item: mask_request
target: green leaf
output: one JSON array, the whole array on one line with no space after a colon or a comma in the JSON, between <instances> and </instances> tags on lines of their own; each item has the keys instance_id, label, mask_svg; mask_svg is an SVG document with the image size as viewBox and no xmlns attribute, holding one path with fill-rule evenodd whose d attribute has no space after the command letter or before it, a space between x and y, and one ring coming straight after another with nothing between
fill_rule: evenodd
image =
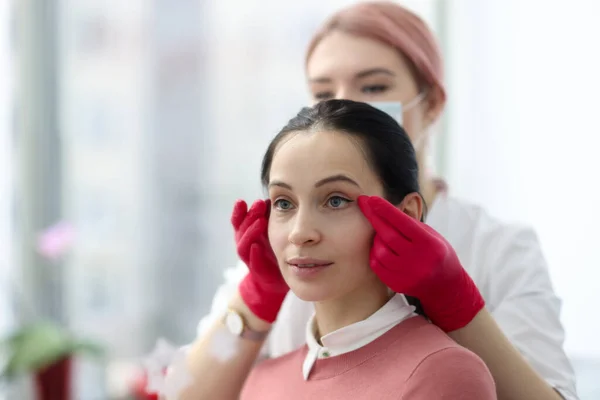
<instances>
[{"instance_id":1,"label":"green leaf","mask_svg":"<svg viewBox=\"0 0 600 400\"><path fill-rule=\"evenodd\" d=\"M104 352L101 346L90 341L76 340L64 330L55 324L43 322L27 326L2 341L2 352L7 354L8 361L0 377L10 379L22 373L30 373L48 366L66 356L80 354L93 357L97 359L103 357Z\"/></svg>"},{"instance_id":2,"label":"green leaf","mask_svg":"<svg viewBox=\"0 0 600 400\"><path fill-rule=\"evenodd\" d=\"M87 341L79 340L81 341L72 341L70 345L70 352L73 354L79 354L90 357L96 359L103 359L106 354L105 350L102 346L95 342Z\"/></svg>"}]
</instances>

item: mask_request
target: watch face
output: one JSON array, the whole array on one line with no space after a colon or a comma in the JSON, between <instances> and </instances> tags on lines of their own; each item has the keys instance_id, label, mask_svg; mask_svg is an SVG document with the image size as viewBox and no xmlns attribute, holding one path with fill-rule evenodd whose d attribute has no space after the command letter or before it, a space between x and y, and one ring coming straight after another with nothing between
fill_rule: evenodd
<instances>
[{"instance_id":1,"label":"watch face","mask_svg":"<svg viewBox=\"0 0 600 400\"><path fill-rule=\"evenodd\" d=\"M244 325L242 319L240 315L234 312L228 312L226 318L226 324L231 333L240 336L242 333Z\"/></svg>"}]
</instances>

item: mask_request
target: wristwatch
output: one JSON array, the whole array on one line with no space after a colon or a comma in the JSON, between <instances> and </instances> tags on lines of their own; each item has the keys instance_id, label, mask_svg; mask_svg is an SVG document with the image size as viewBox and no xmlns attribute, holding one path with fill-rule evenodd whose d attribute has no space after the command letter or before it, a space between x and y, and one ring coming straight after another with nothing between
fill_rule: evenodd
<instances>
[{"instance_id":1,"label":"wristwatch","mask_svg":"<svg viewBox=\"0 0 600 400\"><path fill-rule=\"evenodd\" d=\"M233 334L242 338L251 340L256 341L263 341L268 335L269 331L264 331L262 332L253 330L248 327L244 319L240 313L232 309L228 309L225 315L224 319L224 323L228 330Z\"/></svg>"}]
</instances>

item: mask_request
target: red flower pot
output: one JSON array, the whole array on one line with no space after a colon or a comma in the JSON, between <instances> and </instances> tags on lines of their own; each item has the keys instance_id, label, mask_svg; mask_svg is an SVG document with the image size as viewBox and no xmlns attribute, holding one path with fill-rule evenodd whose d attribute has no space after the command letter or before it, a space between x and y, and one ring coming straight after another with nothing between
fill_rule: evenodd
<instances>
[{"instance_id":1,"label":"red flower pot","mask_svg":"<svg viewBox=\"0 0 600 400\"><path fill-rule=\"evenodd\" d=\"M35 380L37 396L37 400L71 400L72 364L72 356L67 356L42 369L37 371L35 375Z\"/></svg>"}]
</instances>

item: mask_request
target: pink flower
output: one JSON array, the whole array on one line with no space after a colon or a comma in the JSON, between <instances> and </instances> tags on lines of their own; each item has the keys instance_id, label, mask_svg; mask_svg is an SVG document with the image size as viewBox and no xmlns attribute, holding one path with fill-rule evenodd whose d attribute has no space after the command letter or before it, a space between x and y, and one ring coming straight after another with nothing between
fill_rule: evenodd
<instances>
[{"instance_id":1,"label":"pink flower","mask_svg":"<svg viewBox=\"0 0 600 400\"><path fill-rule=\"evenodd\" d=\"M37 251L44 257L51 260L55 260L65 254L72 246L75 239L75 230L71 223L62 221L42 231L37 240Z\"/></svg>"}]
</instances>

